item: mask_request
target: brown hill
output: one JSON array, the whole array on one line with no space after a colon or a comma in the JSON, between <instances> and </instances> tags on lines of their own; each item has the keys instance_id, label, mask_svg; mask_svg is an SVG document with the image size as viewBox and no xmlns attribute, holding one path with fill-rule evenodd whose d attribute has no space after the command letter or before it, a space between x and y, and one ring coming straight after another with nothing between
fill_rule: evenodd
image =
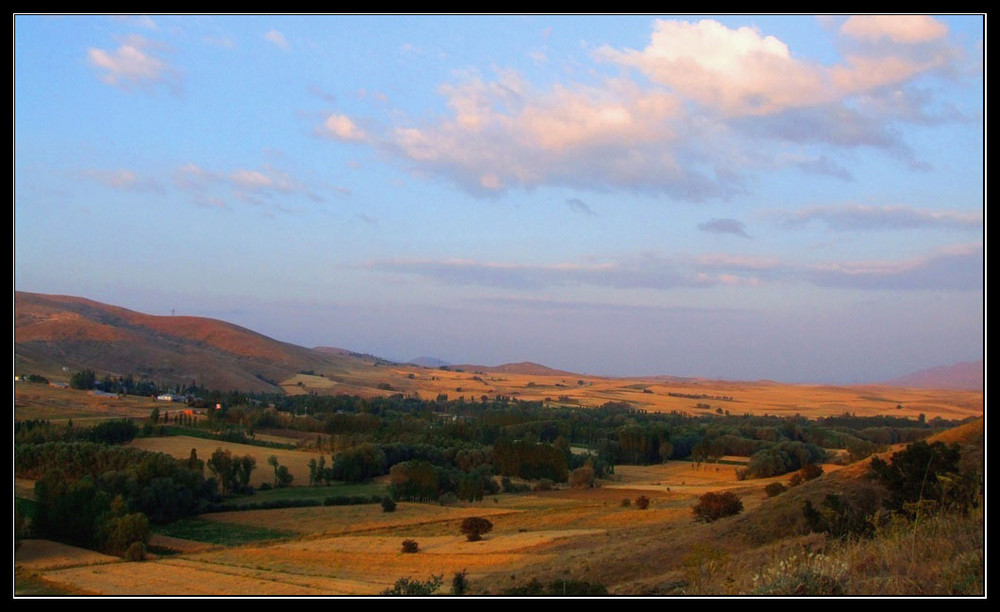
<instances>
[{"instance_id":1,"label":"brown hill","mask_svg":"<svg viewBox=\"0 0 1000 612\"><path fill-rule=\"evenodd\" d=\"M518 375L537 376L566 376L575 377L580 375L571 372L554 369L543 365L531 362L520 362L514 363L503 364L496 366L464 365L446 366L451 369L458 370Z\"/></svg>"},{"instance_id":2,"label":"brown hill","mask_svg":"<svg viewBox=\"0 0 1000 612\"><path fill-rule=\"evenodd\" d=\"M89 368L102 374L123 375L130 374L170 383L195 381L210 388L252 391L280 391L277 383L299 371L325 369L342 366L346 355L319 352L278 341L230 323L201 317L149 315L77 297L15 292L15 370L65 378L68 372Z\"/></svg>"},{"instance_id":3,"label":"brown hill","mask_svg":"<svg viewBox=\"0 0 1000 612\"><path fill-rule=\"evenodd\" d=\"M931 368L918 371L885 382L886 385L916 388L939 389L974 390L984 390L985 360L978 360Z\"/></svg>"}]
</instances>

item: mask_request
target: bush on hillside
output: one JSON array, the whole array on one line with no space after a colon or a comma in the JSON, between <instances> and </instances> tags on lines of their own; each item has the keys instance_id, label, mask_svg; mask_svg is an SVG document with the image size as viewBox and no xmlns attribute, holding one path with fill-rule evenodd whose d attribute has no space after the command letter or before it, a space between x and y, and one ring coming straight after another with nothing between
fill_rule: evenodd
<instances>
[{"instance_id":1,"label":"bush on hillside","mask_svg":"<svg viewBox=\"0 0 1000 612\"><path fill-rule=\"evenodd\" d=\"M721 518L738 514L743 510L743 504L735 493L727 491L725 492L711 492L701 495L697 504L692 508L696 521L705 522L712 522Z\"/></svg>"}]
</instances>

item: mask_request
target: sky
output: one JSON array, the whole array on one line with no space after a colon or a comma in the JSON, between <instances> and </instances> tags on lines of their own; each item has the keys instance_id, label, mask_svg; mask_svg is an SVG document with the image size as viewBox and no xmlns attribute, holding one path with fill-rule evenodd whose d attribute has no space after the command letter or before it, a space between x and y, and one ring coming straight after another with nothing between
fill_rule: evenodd
<instances>
[{"instance_id":1,"label":"sky","mask_svg":"<svg viewBox=\"0 0 1000 612\"><path fill-rule=\"evenodd\" d=\"M212 316L303 347L334 346L398 361L429 355L452 363L491 365L526 360L594 376L668 375L847 384L885 380L924 368L985 358L984 15L684 15L14 15L14 290L79 296L151 314Z\"/></svg>"}]
</instances>

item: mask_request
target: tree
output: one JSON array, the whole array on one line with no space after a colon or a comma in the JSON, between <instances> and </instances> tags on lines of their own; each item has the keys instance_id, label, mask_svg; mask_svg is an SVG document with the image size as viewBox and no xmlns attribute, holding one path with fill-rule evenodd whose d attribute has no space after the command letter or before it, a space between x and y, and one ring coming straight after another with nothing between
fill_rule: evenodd
<instances>
[{"instance_id":1,"label":"tree","mask_svg":"<svg viewBox=\"0 0 1000 612\"><path fill-rule=\"evenodd\" d=\"M467 517L462 521L460 529L462 533L466 535L468 541L478 541L482 539L482 535L490 532L493 528L492 522L487 519L480 517Z\"/></svg>"},{"instance_id":2,"label":"tree","mask_svg":"<svg viewBox=\"0 0 1000 612\"><path fill-rule=\"evenodd\" d=\"M960 468L961 450L958 444L947 445L940 441L929 444L924 441L917 441L893 455L888 463L877 457L872 458L869 470L871 476L889 489L890 497L885 504L891 510L905 510L908 505L926 500L966 507L973 502L975 487L974 479L968 474L962 474Z\"/></svg>"},{"instance_id":3,"label":"tree","mask_svg":"<svg viewBox=\"0 0 1000 612\"><path fill-rule=\"evenodd\" d=\"M721 518L738 514L743 510L743 505L738 496L729 490L724 492L711 492L701 495L697 504L692 508L696 521L705 522L712 522Z\"/></svg>"},{"instance_id":4,"label":"tree","mask_svg":"<svg viewBox=\"0 0 1000 612\"><path fill-rule=\"evenodd\" d=\"M436 576L432 575L430 579L426 581L413 580L409 577L399 578L393 587L382 591L379 595L390 596L423 596L433 594L443 583L443 576L440 575Z\"/></svg>"},{"instance_id":5,"label":"tree","mask_svg":"<svg viewBox=\"0 0 1000 612\"><path fill-rule=\"evenodd\" d=\"M641 495L636 498L635 503L638 509L643 510L647 509L650 503L650 499L645 495Z\"/></svg>"},{"instance_id":6,"label":"tree","mask_svg":"<svg viewBox=\"0 0 1000 612\"><path fill-rule=\"evenodd\" d=\"M93 370L88 369L71 374L69 384L71 388L81 390L88 390L93 389L96 383L96 374Z\"/></svg>"},{"instance_id":7,"label":"tree","mask_svg":"<svg viewBox=\"0 0 1000 612\"><path fill-rule=\"evenodd\" d=\"M270 455L267 460L268 464L273 467L274 473L274 486L277 487L278 485L278 478L279 462L277 456L273 455Z\"/></svg>"},{"instance_id":8,"label":"tree","mask_svg":"<svg viewBox=\"0 0 1000 612\"><path fill-rule=\"evenodd\" d=\"M394 512L397 507L397 503L390 497L386 496L381 499L381 504L383 511L387 513Z\"/></svg>"}]
</instances>

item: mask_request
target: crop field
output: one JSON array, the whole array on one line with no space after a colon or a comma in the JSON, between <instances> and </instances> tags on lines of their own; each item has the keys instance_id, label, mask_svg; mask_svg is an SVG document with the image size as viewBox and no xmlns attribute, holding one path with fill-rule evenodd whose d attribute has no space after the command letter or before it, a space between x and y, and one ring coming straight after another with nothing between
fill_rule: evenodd
<instances>
[{"instance_id":1,"label":"crop field","mask_svg":"<svg viewBox=\"0 0 1000 612\"><path fill-rule=\"evenodd\" d=\"M840 415L846 412L859 416L890 415L915 419L922 413L927 418L960 419L981 414L983 393L978 391L934 390L871 385L847 386L799 385L766 382L738 382L703 380L664 380L657 378L615 379L589 376L500 373L430 369L413 366L398 366L322 376L298 375L281 383L288 393L362 393L372 395L399 393L432 399L445 394L451 399L464 398L468 401L477 401L483 396L503 395L525 400L586 407L598 406L607 402L625 402L649 412L676 412L695 415L717 413L789 416L798 414L811 418Z\"/></svg>"},{"instance_id":2,"label":"crop field","mask_svg":"<svg viewBox=\"0 0 1000 612\"><path fill-rule=\"evenodd\" d=\"M173 533L154 536L153 547L173 549L175 553L134 564L81 549L28 540L16 554L16 565L29 567L35 575L70 592L115 595L376 595L402 577L425 580L434 575L450 576L465 570L470 580L515 575L531 564L553 562L561 546L640 526L692 522L690 507L695 493L665 488L686 481L705 487L736 486L731 465L720 471L679 462L649 468L619 468L620 480L589 489L561 489L520 494L503 494L472 504L445 507L436 503L400 502L395 512L385 513L379 505L292 508L205 514L196 523L217 525L211 542L197 542L198 529L189 530L185 538ZM479 542L469 542L458 530L462 518L479 515L493 521L494 529ZM269 530L275 539L224 545L225 532L244 532L249 529ZM633 500L641 494L652 500L647 510L622 506L623 498ZM419 553L402 553L403 539L418 541Z\"/></svg>"}]
</instances>

